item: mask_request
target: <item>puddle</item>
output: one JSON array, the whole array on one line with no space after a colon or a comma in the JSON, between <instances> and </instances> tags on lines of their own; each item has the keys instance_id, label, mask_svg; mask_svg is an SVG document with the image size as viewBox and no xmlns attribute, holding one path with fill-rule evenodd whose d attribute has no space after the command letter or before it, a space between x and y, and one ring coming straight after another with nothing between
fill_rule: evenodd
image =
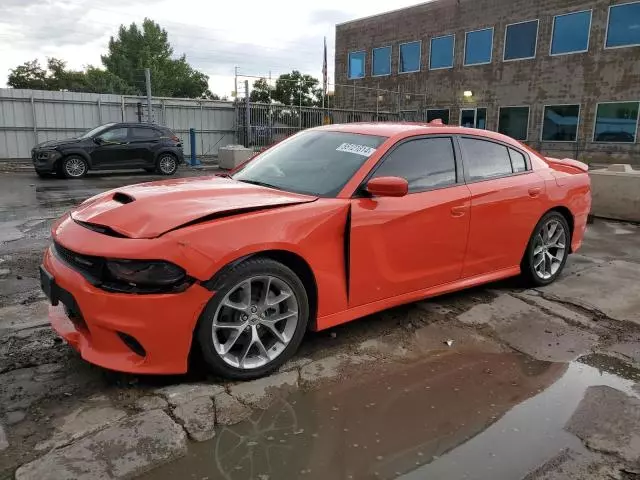
<instances>
[{"instance_id":1,"label":"puddle","mask_svg":"<svg viewBox=\"0 0 640 480\"><path fill-rule=\"evenodd\" d=\"M218 429L215 440L192 445L186 458L152 472L143 478L150 480L167 480L176 478L243 479L271 480L287 478L332 479L492 479L520 479L566 447L579 451L583 449L579 439L562 430L590 385L608 385L633 395L631 382L582 363L563 364L535 361L521 355L510 354L450 354L401 367L388 367L319 391L294 394L240 425Z\"/></svg>"}]
</instances>

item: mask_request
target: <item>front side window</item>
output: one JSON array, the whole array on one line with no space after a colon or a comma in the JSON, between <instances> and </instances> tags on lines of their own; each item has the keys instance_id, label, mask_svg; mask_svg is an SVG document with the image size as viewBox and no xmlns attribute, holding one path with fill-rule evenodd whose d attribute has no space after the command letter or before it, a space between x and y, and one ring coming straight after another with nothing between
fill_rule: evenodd
<instances>
[{"instance_id":1,"label":"front side window","mask_svg":"<svg viewBox=\"0 0 640 480\"><path fill-rule=\"evenodd\" d=\"M374 76L391 75L391 47L390 46L386 47L375 48L373 51L373 60L372 73Z\"/></svg>"},{"instance_id":2,"label":"front side window","mask_svg":"<svg viewBox=\"0 0 640 480\"><path fill-rule=\"evenodd\" d=\"M538 20L531 21L508 25L505 32L504 61L535 58L536 53L538 26Z\"/></svg>"},{"instance_id":3,"label":"front side window","mask_svg":"<svg viewBox=\"0 0 640 480\"><path fill-rule=\"evenodd\" d=\"M365 75L365 64L366 52L349 52L348 71L348 75L350 79L363 78Z\"/></svg>"},{"instance_id":4,"label":"front side window","mask_svg":"<svg viewBox=\"0 0 640 480\"><path fill-rule=\"evenodd\" d=\"M640 45L640 1L626 4L611 6L609 10L609 17L606 41L606 47L610 48L634 46Z\"/></svg>"},{"instance_id":5,"label":"front side window","mask_svg":"<svg viewBox=\"0 0 640 480\"><path fill-rule=\"evenodd\" d=\"M110 130L109 130L104 133L99 135L102 140L106 142L120 142L126 140L128 135L128 128L115 128Z\"/></svg>"},{"instance_id":6,"label":"front side window","mask_svg":"<svg viewBox=\"0 0 640 480\"><path fill-rule=\"evenodd\" d=\"M382 164L374 173L373 178L392 176L405 178L409 185L409 192L413 193L429 189L456 184L456 174L455 157L451 138L447 137L439 138L428 138L412 140L403 143L393 150L384 160Z\"/></svg>"},{"instance_id":7,"label":"front side window","mask_svg":"<svg viewBox=\"0 0 640 480\"><path fill-rule=\"evenodd\" d=\"M99 136L100 133L112 127L116 123L109 123L94 128L89 130L78 137L78 139L84 139L91 138Z\"/></svg>"},{"instance_id":8,"label":"front side window","mask_svg":"<svg viewBox=\"0 0 640 480\"><path fill-rule=\"evenodd\" d=\"M592 11L583 11L554 17L551 47L551 55L558 55L584 52L588 51Z\"/></svg>"},{"instance_id":9,"label":"front side window","mask_svg":"<svg viewBox=\"0 0 640 480\"><path fill-rule=\"evenodd\" d=\"M487 28L482 30L467 32L465 39L465 50L464 65L466 66L486 64L492 62L493 38L494 31L493 28Z\"/></svg>"},{"instance_id":10,"label":"front side window","mask_svg":"<svg viewBox=\"0 0 640 480\"><path fill-rule=\"evenodd\" d=\"M449 124L449 116L450 112L449 109L428 109L426 112L426 122L430 122L434 120L439 119L445 124Z\"/></svg>"},{"instance_id":11,"label":"front side window","mask_svg":"<svg viewBox=\"0 0 640 480\"><path fill-rule=\"evenodd\" d=\"M517 140L522 140L520 141L527 140L529 115L529 107L500 107L499 112L498 131Z\"/></svg>"},{"instance_id":12,"label":"front side window","mask_svg":"<svg viewBox=\"0 0 640 480\"><path fill-rule=\"evenodd\" d=\"M575 142L577 138L577 133L579 121L580 105L561 105L557 106L545 106L542 133L542 141L564 141Z\"/></svg>"},{"instance_id":13,"label":"front side window","mask_svg":"<svg viewBox=\"0 0 640 480\"><path fill-rule=\"evenodd\" d=\"M464 137L460 139L460 144L465 164L465 169L469 180L475 181L493 178L508 175L513 173L510 156L507 147L497 143L483 140Z\"/></svg>"},{"instance_id":14,"label":"front side window","mask_svg":"<svg viewBox=\"0 0 640 480\"><path fill-rule=\"evenodd\" d=\"M639 102L621 102L617 103L604 103L597 106L595 130L594 133L594 141L599 142L622 143L634 143L636 139L639 107Z\"/></svg>"},{"instance_id":15,"label":"front side window","mask_svg":"<svg viewBox=\"0 0 640 480\"><path fill-rule=\"evenodd\" d=\"M452 68L454 63L454 53L455 35L448 35L431 39L430 63L429 68L432 69L437 69Z\"/></svg>"},{"instance_id":16,"label":"front side window","mask_svg":"<svg viewBox=\"0 0 640 480\"><path fill-rule=\"evenodd\" d=\"M235 174L233 178L243 182L267 186L287 191L330 197L337 195L354 174L386 139L386 137L341 132L321 131L305 131L279 143L250 161L245 167Z\"/></svg>"},{"instance_id":17,"label":"front side window","mask_svg":"<svg viewBox=\"0 0 640 480\"><path fill-rule=\"evenodd\" d=\"M399 72L402 73L416 72L420 70L421 44L418 40L415 42L401 44L399 48Z\"/></svg>"}]
</instances>

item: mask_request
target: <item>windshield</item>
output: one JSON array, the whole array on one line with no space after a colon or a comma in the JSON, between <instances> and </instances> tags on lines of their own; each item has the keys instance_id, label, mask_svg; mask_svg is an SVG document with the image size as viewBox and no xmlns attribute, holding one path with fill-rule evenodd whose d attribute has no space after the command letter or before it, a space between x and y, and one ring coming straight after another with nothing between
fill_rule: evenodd
<instances>
[{"instance_id":1,"label":"windshield","mask_svg":"<svg viewBox=\"0 0 640 480\"><path fill-rule=\"evenodd\" d=\"M336 196L352 176L386 139L385 137L340 132L322 131L307 131L294 136L269 150L247 164L248 165L232 177L236 180L268 186L283 190L320 196Z\"/></svg>"},{"instance_id":2,"label":"windshield","mask_svg":"<svg viewBox=\"0 0 640 480\"><path fill-rule=\"evenodd\" d=\"M79 139L85 139L93 137L97 135L108 128L112 127L116 123L107 123L109 124L102 125L94 128L77 137Z\"/></svg>"}]
</instances>

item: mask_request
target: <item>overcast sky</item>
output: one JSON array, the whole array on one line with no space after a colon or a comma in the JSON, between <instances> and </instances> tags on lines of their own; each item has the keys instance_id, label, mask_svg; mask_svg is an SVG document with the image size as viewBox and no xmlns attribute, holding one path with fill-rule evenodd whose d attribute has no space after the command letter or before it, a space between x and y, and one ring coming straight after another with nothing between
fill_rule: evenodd
<instances>
[{"instance_id":1,"label":"overcast sky","mask_svg":"<svg viewBox=\"0 0 640 480\"><path fill-rule=\"evenodd\" d=\"M106 52L109 36L115 35L120 24L140 23L147 16L166 29L176 54L185 53L190 64L210 76L210 89L221 95L231 95L235 65L246 75L266 75L271 71L273 76L297 69L321 79L323 35L327 37L328 49L329 78L333 79L333 56L335 24L341 22L423 2L412 0L327 0L323 2L246 0L241 1L167 0L0 0L0 86L5 86L9 69L35 58L45 61L46 57L53 56L67 61L70 67L79 69L87 65L101 66L100 54Z\"/></svg>"}]
</instances>

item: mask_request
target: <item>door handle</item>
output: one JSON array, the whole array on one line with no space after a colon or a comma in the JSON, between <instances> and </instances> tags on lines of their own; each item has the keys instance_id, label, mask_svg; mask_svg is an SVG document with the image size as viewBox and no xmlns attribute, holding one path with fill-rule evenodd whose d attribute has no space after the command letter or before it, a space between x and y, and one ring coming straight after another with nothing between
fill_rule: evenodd
<instances>
[{"instance_id":1,"label":"door handle","mask_svg":"<svg viewBox=\"0 0 640 480\"><path fill-rule=\"evenodd\" d=\"M464 205L460 206L455 206L451 208L451 213L453 217L460 217L464 216L468 209L468 207Z\"/></svg>"},{"instance_id":2,"label":"door handle","mask_svg":"<svg viewBox=\"0 0 640 480\"><path fill-rule=\"evenodd\" d=\"M528 190L529 196L533 198L537 198L540 194L542 192L542 188L540 187L533 187Z\"/></svg>"}]
</instances>

